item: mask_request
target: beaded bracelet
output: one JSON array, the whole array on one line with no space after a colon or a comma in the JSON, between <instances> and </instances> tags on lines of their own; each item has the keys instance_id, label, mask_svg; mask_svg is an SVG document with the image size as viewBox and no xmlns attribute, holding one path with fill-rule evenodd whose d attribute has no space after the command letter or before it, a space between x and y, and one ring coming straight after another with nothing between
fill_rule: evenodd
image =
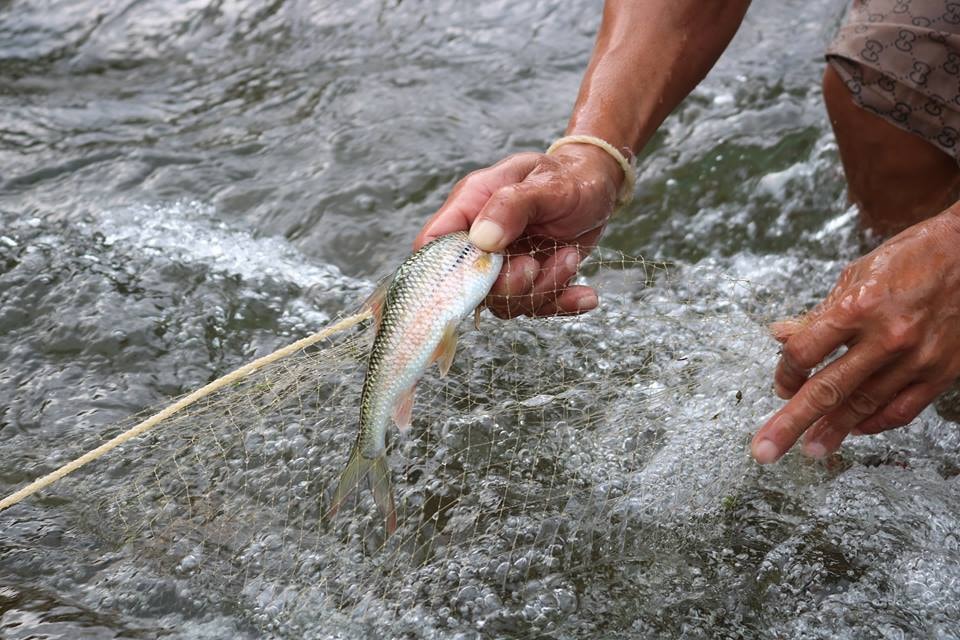
<instances>
[{"instance_id":1,"label":"beaded bracelet","mask_svg":"<svg viewBox=\"0 0 960 640\"><path fill-rule=\"evenodd\" d=\"M633 157L630 153L630 160L619 150L608 142L598 137L589 135L568 135L558 139L550 145L546 152L547 156L551 154L563 145L575 143L589 144L597 147L608 153L620 166L624 173L624 180L619 191L615 206L617 210L626 205L633 199L636 180L636 174Z\"/></svg>"}]
</instances>

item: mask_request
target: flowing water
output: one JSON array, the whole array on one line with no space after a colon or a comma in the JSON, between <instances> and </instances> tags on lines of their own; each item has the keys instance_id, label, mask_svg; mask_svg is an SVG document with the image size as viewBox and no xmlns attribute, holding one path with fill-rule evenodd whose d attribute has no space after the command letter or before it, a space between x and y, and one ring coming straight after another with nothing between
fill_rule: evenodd
<instances>
[{"instance_id":1,"label":"flowing water","mask_svg":"<svg viewBox=\"0 0 960 640\"><path fill-rule=\"evenodd\" d=\"M843 2L757 0L733 44L707 79L668 120L641 160L637 199L608 231L606 249L673 262L670 285L643 295L611 285L603 309L569 325L485 321L486 338L470 338L464 361L502 367L504 375L473 390L471 375L419 402L428 417L447 416L448 460L473 447L488 451L490 474L471 477L477 503L450 507L451 521L482 508L485 493L523 490L542 497L552 486L587 487L556 507L548 494L459 543L447 539L442 563L432 556L364 592L377 553L340 558L296 553L284 541L289 525L271 520L287 490L267 487L261 467L210 469L226 482L264 483L256 497L232 506L258 526L258 543L220 551L255 578L235 584L225 568L189 549L162 563L150 552L160 538L112 537L99 497L123 486L149 487L137 467L151 458L121 454L91 467L81 483L54 489L0 514L0 635L8 638L402 637L402 638L960 638L960 429L933 408L907 429L849 443L829 465L807 461L797 454L764 469L747 456L750 433L780 404L770 391L776 348L758 320L808 309L862 248L854 214L845 207L840 165L820 98L821 53L842 17ZM151 406L158 406L349 311L373 280L399 262L425 218L439 206L456 179L509 153L544 148L561 133L599 22L601 2L357 0L0 1L0 493L6 494L96 442L104 430ZM352 563L360 604L330 608L324 599L330 589L351 590L331 579L292 600L278 595L290 559L300 568ZM337 445L317 455L328 478L343 462L354 425L311 431ZM308 431L298 422L243 434L279 455ZM514 477L498 468L500 451L552 470ZM358 395L360 370L332 370L322 374ZM533 453L523 440L539 421L557 433ZM529 375L542 375L541 388L558 393L522 396ZM449 419L458 398L487 409ZM483 444L456 445L456 438L487 429ZM558 361L577 379L539 372ZM512 335L510 360L492 335ZM142 521L162 519L146 502ZM628 379L627 368L656 374ZM502 427L517 414L519 431Z\"/></svg>"}]
</instances>

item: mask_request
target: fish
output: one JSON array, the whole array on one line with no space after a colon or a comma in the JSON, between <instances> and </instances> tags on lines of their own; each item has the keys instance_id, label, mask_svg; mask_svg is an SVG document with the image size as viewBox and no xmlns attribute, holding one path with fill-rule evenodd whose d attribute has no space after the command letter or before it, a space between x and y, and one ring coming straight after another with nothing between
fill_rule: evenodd
<instances>
[{"instance_id":1,"label":"fish","mask_svg":"<svg viewBox=\"0 0 960 640\"><path fill-rule=\"evenodd\" d=\"M347 463L334 490L326 516L330 522L352 491L366 478L378 509L383 517L388 538L397 530L397 518L390 471L386 456L386 433L391 419L402 433L411 426L416 384L431 364L437 361L441 376L446 375L452 364L456 348L458 324L473 311L478 321L483 302L500 272L503 262L502 254L482 251L469 241L467 231L440 236L412 254L374 292L365 304L373 315L376 333L369 355L360 401L359 430Z\"/></svg>"}]
</instances>

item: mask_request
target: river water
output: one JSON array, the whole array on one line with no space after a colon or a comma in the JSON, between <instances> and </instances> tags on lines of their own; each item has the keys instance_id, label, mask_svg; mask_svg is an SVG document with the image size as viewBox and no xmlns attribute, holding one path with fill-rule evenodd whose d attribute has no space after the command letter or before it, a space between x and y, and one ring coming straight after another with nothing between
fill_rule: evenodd
<instances>
[{"instance_id":1,"label":"river water","mask_svg":"<svg viewBox=\"0 0 960 640\"><path fill-rule=\"evenodd\" d=\"M637 200L610 225L605 248L674 263L669 287L639 296L612 284L605 308L571 325L517 323L514 342L551 340L510 360L515 374L577 355L599 371L613 371L636 358L658 377L589 386L590 430L564 432L552 446L552 477L617 496L602 515L614 533L578 530L561 521L594 512L570 497L558 516L533 500L514 517L494 521L490 532L451 545L442 566L430 559L384 591L400 598L397 606L325 610L322 593L279 609L265 578L237 585L194 580L145 557L146 541L109 539L84 520L99 507L81 491L52 490L0 515L0 635L7 638L478 637L597 638L692 637L847 638L960 637L960 432L946 409L926 411L910 428L851 443L828 465L793 456L762 470L747 458L749 435L778 405L769 389L776 350L758 319L794 313L815 303L865 243L844 200L842 173L820 97L821 54L845 11L839 0L757 0L733 44L704 83L673 113L642 158ZM356 0L349 2L0 0L0 493L6 493L63 462L110 426L325 325L408 253L414 235L458 178L511 152L544 148L562 132L599 20L601 2ZM100 492L129 483L138 461L91 468L86 482ZM494 403L522 387L493 382L474 401L499 428L513 410ZM268 522L281 495L263 494L237 509ZM498 344L474 337L465 347L473 361L497 356ZM536 395L520 403L547 421L555 396ZM559 518L549 555L540 545L547 516ZM344 449L324 457L323 474L335 473ZM353 427L325 436L347 447ZM502 437L521 453L523 430ZM533 495L546 485L537 475L525 478ZM437 400L427 415L449 415ZM235 562L250 557L250 546L236 550ZM477 496L496 487L481 477ZM694 376L676 362L697 362Z\"/></svg>"}]
</instances>

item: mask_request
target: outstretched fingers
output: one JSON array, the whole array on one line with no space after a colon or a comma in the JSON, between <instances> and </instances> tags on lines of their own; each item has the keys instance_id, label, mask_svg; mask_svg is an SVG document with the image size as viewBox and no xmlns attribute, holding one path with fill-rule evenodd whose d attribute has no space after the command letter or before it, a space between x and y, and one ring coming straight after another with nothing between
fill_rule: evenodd
<instances>
[{"instance_id":1,"label":"outstretched fingers","mask_svg":"<svg viewBox=\"0 0 960 640\"><path fill-rule=\"evenodd\" d=\"M912 421L943 392L950 388L951 382L922 382L911 385L902 391L881 410L860 424L850 432L855 435L874 434L907 425Z\"/></svg>"},{"instance_id":2,"label":"outstretched fingers","mask_svg":"<svg viewBox=\"0 0 960 640\"><path fill-rule=\"evenodd\" d=\"M858 388L851 392L842 405L822 418L805 433L803 452L807 455L816 458L820 458L837 450L843 441L852 430L873 416L892 401L905 387L909 387L916 376L915 371L897 360L872 376Z\"/></svg>"},{"instance_id":3,"label":"outstretched fingers","mask_svg":"<svg viewBox=\"0 0 960 640\"><path fill-rule=\"evenodd\" d=\"M787 339L783 346L782 355L774 376L774 384L777 395L785 399L793 397L808 379L809 372L834 351L856 335L854 330L842 324L830 313L822 313L815 317Z\"/></svg>"},{"instance_id":4,"label":"outstretched fingers","mask_svg":"<svg viewBox=\"0 0 960 640\"><path fill-rule=\"evenodd\" d=\"M791 400L758 431L752 442L752 452L755 459L763 465L774 462L793 446L803 433L819 419L840 408L851 394L880 367L889 361L883 357L878 361L877 351L869 343L858 343L843 355L805 382Z\"/></svg>"}]
</instances>

